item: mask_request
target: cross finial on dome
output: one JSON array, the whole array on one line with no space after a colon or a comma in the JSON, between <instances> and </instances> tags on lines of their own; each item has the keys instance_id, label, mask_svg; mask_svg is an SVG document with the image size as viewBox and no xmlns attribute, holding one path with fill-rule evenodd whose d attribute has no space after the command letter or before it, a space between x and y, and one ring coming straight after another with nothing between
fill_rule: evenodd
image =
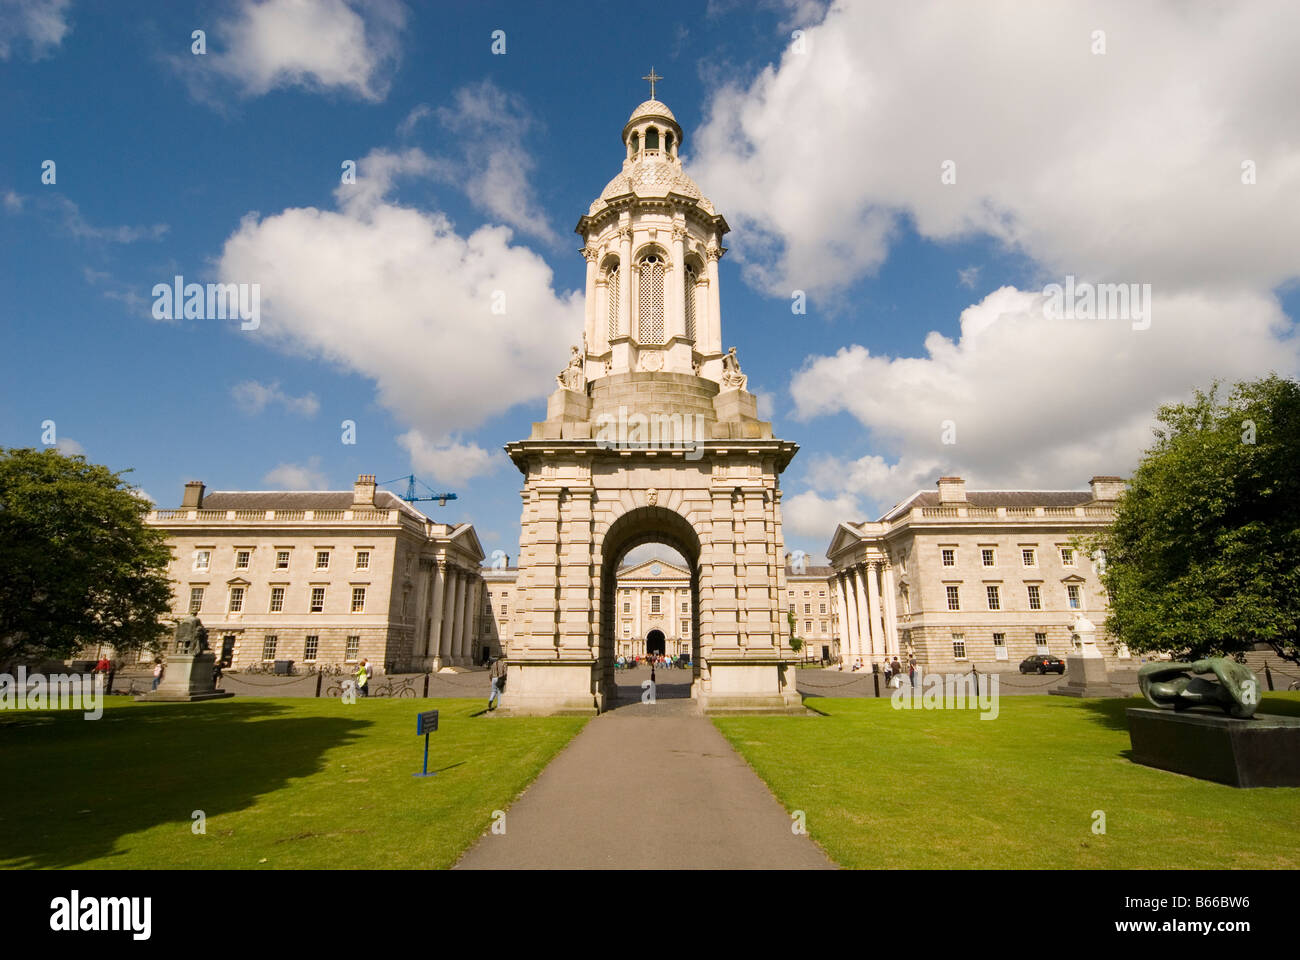
<instances>
[{"instance_id":1,"label":"cross finial on dome","mask_svg":"<svg viewBox=\"0 0 1300 960\"><path fill-rule=\"evenodd\" d=\"M656 74L653 65L650 72L650 73L642 77L641 79L649 81L650 85L650 99L655 100L655 82L664 78Z\"/></svg>"}]
</instances>

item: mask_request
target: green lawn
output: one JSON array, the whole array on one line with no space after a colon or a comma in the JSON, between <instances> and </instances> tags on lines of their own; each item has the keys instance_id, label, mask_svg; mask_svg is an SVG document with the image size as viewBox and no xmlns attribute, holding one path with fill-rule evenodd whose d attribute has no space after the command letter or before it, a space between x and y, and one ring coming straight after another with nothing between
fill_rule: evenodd
<instances>
[{"instance_id":1,"label":"green lawn","mask_svg":"<svg viewBox=\"0 0 1300 960\"><path fill-rule=\"evenodd\" d=\"M858 868L1288 868L1300 867L1300 788L1238 789L1140 766L1128 760L1130 745L1124 711L1141 700L1078 700L1046 696L1001 697L999 718L982 721L974 710L892 710L889 699L809 699L806 703L828 717L720 717L713 720L790 811L805 810L809 833L839 865ZM1300 715L1300 694L1268 694L1260 712ZM1091 832L1096 809L1106 813L1106 835Z\"/></svg>"},{"instance_id":2,"label":"green lawn","mask_svg":"<svg viewBox=\"0 0 1300 960\"><path fill-rule=\"evenodd\" d=\"M0 794L0 867L77 868L447 868L491 824L493 810L506 808L583 725L583 718L470 718L483 709L484 700L362 700L351 706L336 699L236 699L195 704L142 704L112 696L98 722L72 712L0 713L0 755L4 756L5 784ZM422 763L423 739L415 734L416 712L439 708L440 731L432 735L429 766L436 777L414 778ZM206 835L193 834L191 814L198 809L206 813Z\"/></svg>"}]
</instances>

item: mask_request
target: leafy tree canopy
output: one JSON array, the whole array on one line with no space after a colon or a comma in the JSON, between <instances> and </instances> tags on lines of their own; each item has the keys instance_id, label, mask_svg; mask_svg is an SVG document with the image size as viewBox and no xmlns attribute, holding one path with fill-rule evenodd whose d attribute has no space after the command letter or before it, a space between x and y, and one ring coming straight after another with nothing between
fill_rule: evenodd
<instances>
[{"instance_id":1,"label":"leafy tree canopy","mask_svg":"<svg viewBox=\"0 0 1300 960\"><path fill-rule=\"evenodd\" d=\"M171 602L171 587L165 572L171 555L164 532L144 524L144 515L152 506L115 473L80 456L66 456L53 449L0 449L0 664L18 660L71 658L83 647L100 643L113 646L119 656L143 649L156 649Z\"/></svg>"},{"instance_id":2,"label":"leafy tree canopy","mask_svg":"<svg viewBox=\"0 0 1300 960\"><path fill-rule=\"evenodd\" d=\"M1192 659L1243 653L1262 641L1287 660L1298 660L1300 631L1300 382L1273 376L1236 385L1226 400L1220 400L1218 382L1189 403L1165 405L1158 410L1154 445L1147 450L1119 504L1112 529L1093 543L1106 552L1104 583L1113 596L1106 628L1136 652L1166 651Z\"/></svg>"}]
</instances>

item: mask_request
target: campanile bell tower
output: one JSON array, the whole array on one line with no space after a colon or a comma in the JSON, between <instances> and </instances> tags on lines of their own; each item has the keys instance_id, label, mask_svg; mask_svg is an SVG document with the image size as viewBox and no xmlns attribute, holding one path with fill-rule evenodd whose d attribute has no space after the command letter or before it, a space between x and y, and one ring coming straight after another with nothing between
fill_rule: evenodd
<instances>
[{"instance_id":1,"label":"campanile bell tower","mask_svg":"<svg viewBox=\"0 0 1300 960\"><path fill-rule=\"evenodd\" d=\"M629 549L648 542L664 543L683 555L691 569L692 600L682 634L692 638L693 697L708 711L801 710L787 626L779 476L798 450L796 444L773 437L770 423L760 420L734 347L723 350L718 270L727 223L681 167L682 130L668 106L654 98L653 94L630 115L622 131L622 167L576 224L587 266L584 329L549 399L546 420L534 423L529 438L505 447L524 477L519 566L503 710L516 713L595 712L617 705L614 662L616 640L628 630L617 595L615 571Z\"/></svg>"}]
</instances>

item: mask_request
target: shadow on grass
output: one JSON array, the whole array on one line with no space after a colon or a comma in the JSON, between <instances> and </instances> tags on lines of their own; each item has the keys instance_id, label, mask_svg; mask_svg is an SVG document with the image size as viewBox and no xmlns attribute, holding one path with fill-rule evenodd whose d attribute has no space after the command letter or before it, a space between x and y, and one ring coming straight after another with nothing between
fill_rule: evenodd
<instances>
[{"instance_id":1,"label":"shadow on grass","mask_svg":"<svg viewBox=\"0 0 1300 960\"><path fill-rule=\"evenodd\" d=\"M1089 711L1095 720L1110 729L1128 732L1129 728L1126 710L1133 707L1152 707L1144 697L1075 700L1075 705ZM1300 696L1293 695L1275 696L1265 693L1257 710L1257 715L1300 716ZM1193 713L1223 716L1223 711L1197 708ZM1127 756L1132 751L1125 751L1123 755Z\"/></svg>"},{"instance_id":2,"label":"shadow on grass","mask_svg":"<svg viewBox=\"0 0 1300 960\"><path fill-rule=\"evenodd\" d=\"M0 716L0 735L8 775L0 800L0 862L19 868L65 868L113 855L121 837L166 823L174 824L179 838L189 836L192 811L201 810L208 817L248 808L261 796L323 769L325 752L354 742L371 721L339 717L281 716L292 708L272 703L218 701L198 704L145 704L107 708L99 721L88 722L77 712Z\"/></svg>"}]
</instances>

